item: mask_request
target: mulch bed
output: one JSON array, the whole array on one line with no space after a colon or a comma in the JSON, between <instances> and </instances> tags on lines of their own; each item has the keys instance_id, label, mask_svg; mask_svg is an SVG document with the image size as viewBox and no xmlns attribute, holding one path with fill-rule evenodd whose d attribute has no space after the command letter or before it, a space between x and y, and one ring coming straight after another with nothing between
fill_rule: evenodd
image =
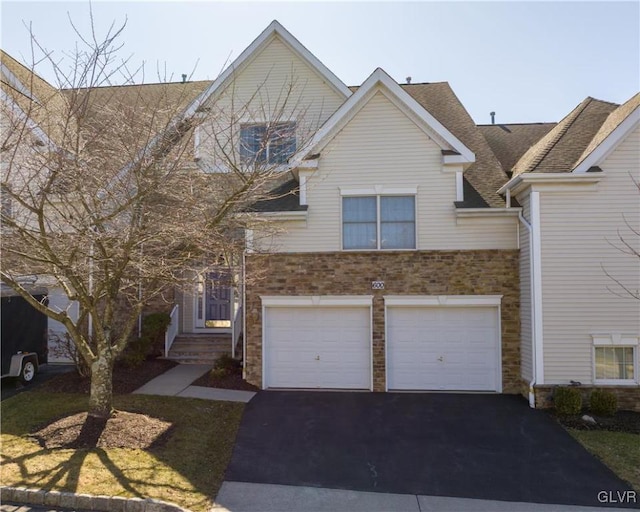
<instances>
[{"instance_id":1,"label":"mulch bed","mask_svg":"<svg viewBox=\"0 0 640 512\"><path fill-rule=\"evenodd\" d=\"M198 386L249 391L257 391L260 389L242 379L242 369L235 369L228 371L222 375L217 371L208 372L193 383L194 386Z\"/></svg>"},{"instance_id":2,"label":"mulch bed","mask_svg":"<svg viewBox=\"0 0 640 512\"><path fill-rule=\"evenodd\" d=\"M127 394L134 391L149 381L167 371L178 364L173 361L161 359L148 359L138 366L132 367L128 366L123 363L117 363L114 368L113 377L113 394ZM90 390L90 379L87 377L81 377L77 372L73 371L68 373L59 375L48 380L37 387L39 391L62 393L84 393L88 394Z\"/></svg>"},{"instance_id":3,"label":"mulch bed","mask_svg":"<svg viewBox=\"0 0 640 512\"><path fill-rule=\"evenodd\" d=\"M555 415L556 419L565 427L581 430L603 430L617 432L623 432L635 434L640 434L640 413L631 411L618 411L613 417L604 417L587 414L596 420L595 424L582 419L583 414L572 416L561 416Z\"/></svg>"},{"instance_id":4,"label":"mulch bed","mask_svg":"<svg viewBox=\"0 0 640 512\"><path fill-rule=\"evenodd\" d=\"M158 446L164 443L170 434L171 423L142 414L133 413L122 411L116 411L108 420L90 417L85 413L80 413L64 417L47 425L31 435L45 449L58 448L76 449L81 448L111 448L148 449Z\"/></svg>"}]
</instances>

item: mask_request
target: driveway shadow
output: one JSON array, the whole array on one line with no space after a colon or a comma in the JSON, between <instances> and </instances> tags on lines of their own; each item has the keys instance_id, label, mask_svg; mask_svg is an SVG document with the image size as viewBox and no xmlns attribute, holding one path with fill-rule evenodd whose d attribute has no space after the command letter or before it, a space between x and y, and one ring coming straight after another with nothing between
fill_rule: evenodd
<instances>
[{"instance_id":1,"label":"driveway shadow","mask_svg":"<svg viewBox=\"0 0 640 512\"><path fill-rule=\"evenodd\" d=\"M232 481L322 487L367 491L541 503L604 506L597 498L600 491L622 491L631 489L606 467L592 456L544 411L530 409L521 397L508 395L264 391L247 404L225 480Z\"/></svg>"}]
</instances>

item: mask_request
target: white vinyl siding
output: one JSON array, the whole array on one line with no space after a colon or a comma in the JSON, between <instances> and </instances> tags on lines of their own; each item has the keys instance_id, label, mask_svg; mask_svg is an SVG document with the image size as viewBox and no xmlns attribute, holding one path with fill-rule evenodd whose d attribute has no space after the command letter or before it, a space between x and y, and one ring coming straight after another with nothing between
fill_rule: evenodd
<instances>
[{"instance_id":1,"label":"white vinyl siding","mask_svg":"<svg viewBox=\"0 0 640 512\"><path fill-rule=\"evenodd\" d=\"M640 237L633 235L625 224L625 217L637 230L640 217L639 193L631 178L640 179L640 128L636 128L600 165L606 174L594 190L578 192L541 191L542 294L543 300L545 383L567 383L570 379L592 384L594 376L592 333L619 333L637 336L640 331L640 303L630 297L606 274L605 270L631 290L640 290L639 260L636 256L626 255L612 245L621 246L618 233L640 250Z\"/></svg>"},{"instance_id":2,"label":"white vinyl siding","mask_svg":"<svg viewBox=\"0 0 640 512\"><path fill-rule=\"evenodd\" d=\"M218 96L208 101L212 120L205 123L199 131L201 146L196 154L202 158L207 159L213 156L211 133L215 133L221 144L228 144L226 151L237 151L238 140L241 123L258 123L268 121L296 121L296 135L299 148L330 117L346 99L339 93L321 76L296 54L276 34L262 50L237 71L235 76ZM233 124L235 141L230 140L229 126ZM231 113L235 114L235 121L232 121Z\"/></svg>"},{"instance_id":3,"label":"white vinyl siding","mask_svg":"<svg viewBox=\"0 0 640 512\"><path fill-rule=\"evenodd\" d=\"M532 346L532 322L531 277L530 248L530 233L524 225L521 225L519 233L520 241L520 309L521 331L521 375L526 381L531 381L533 377ZM523 215L526 220L530 222L529 196L524 197L519 197L518 200L523 209Z\"/></svg>"},{"instance_id":4,"label":"white vinyl siding","mask_svg":"<svg viewBox=\"0 0 640 512\"><path fill-rule=\"evenodd\" d=\"M490 249L513 249L517 247L516 218L486 219L456 219L453 203L456 199L456 174L442 172L442 156L440 147L426 135L423 131L379 91L369 101L322 151L318 170L307 179L308 218L306 222L294 222L283 224L284 231L273 239L272 243L263 244L263 249L275 252L341 251L342 226L341 221L341 188L353 189L379 186L392 188L417 187L416 210L417 250Z\"/></svg>"},{"instance_id":5,"label":"white vinyl siding","mask_svg":"<svg viewBox=\"0 0 640 512\"><path fill-rule=\"evenodd\" d=\"M64 347L67 343L74 344L66 339L69 335L65 325L48 317L48 363L64 363L73 362L68 351ZM47 306L57 312L66 311L70 318L75 322L79 316L79 305L77 301L70 302L66 294L62 288L56 287L50 287L48 293L49 305Z\"/></svg>"}]
</instances>

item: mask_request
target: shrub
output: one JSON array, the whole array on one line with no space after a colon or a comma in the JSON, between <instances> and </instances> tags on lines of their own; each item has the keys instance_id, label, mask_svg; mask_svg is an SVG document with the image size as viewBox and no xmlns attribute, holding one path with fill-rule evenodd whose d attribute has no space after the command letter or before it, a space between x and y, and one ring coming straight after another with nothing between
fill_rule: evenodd
<instances>
[{"instance_id":1,"label":"shrub","mask_svg":"<svg viewBox=\"0 0 640 512\"><path fill-rule=\"evenodd\" d=\"M613 416L617 410L617 396L611 392L601 389L594 389L590 396L589 407L591 412L596 415L601 416Z\"/></svg>"},{"instance_id":2,"label":"shrub","mask_svg":"<svg viewBox=\"0 0 640 512\"><path fill-rule=\"evenodd\" d=\"M214 362L214 368L212 371L212 376L217 377L222 377L233 373L241 368L241 364L240 361L233 358L227 354L223 354Z\"/></svg>"},{"instance_id":3,"label":"shrub","mask_svg":"<svg viewBox=\"0 0 640 512\"><path fill-rule=\"evenodd\" d=\"M91 373L91 370L78 350L75 344L72 340L68 332L66 332L61 336L52 331L49 331L49 337L54 343L52 350L52 354L57 357L63 357L71 360L73 363L78 374L82 377L89 377Z\"/></svg>"},{"instance_id":4,"label":"shrub","mask_svg":"<svg viewBox=\"0 0 640 512\"><path fill-rule=\"evenodd\" d=\"M153 313L144 317L142 321L142 331L140 337L131 340L121 358L127 366L133 367L138 366L144 362L148 357L161 355L164 344L164 335L171 321L170 315L163 313Z\"/></svg>"},{"instance_id":5,"label":"shrub","mask_svg":"<svg viewBox=\"0 0 640 512\"><path fill-rule=\"evenodd\" d=\"M557 414L564 416L579 414L582 408L582 397L579 389L570 387L557 387L554 393L554 406Z\"/></svg>"},{"instance_id":6,"label":"shrub","mask_svg":"<svg viewBox=\"0 0 640 512\"><path fill-rule=\"evenodd\" d=\"M171 321L170 315L166 313L153 313L144 317L142 323L142 337L147 339L147 355L162 355L164 347L164 336Z\"/></svg>"}]
</instances>

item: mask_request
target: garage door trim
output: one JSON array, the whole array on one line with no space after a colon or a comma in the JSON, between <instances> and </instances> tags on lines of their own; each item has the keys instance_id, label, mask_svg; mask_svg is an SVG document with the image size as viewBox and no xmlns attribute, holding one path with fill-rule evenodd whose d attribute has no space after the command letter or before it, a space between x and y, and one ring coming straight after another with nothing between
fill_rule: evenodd
<instances>
[{"instance_id":1,"label":"garage door trim","mask_svg":"<svg viewBox=\"0 0 640 512\"><path fill-rule=\"evenodd\" d=\"M334 306L369 307L369 381L370 391L373 391L373 310L372 306L373 302L373 295L334 295L312 296L306 295L304 296L260 296L262 304L262 318L261 322L262 332L262 363L262 389L267 389L267 370L266 366L267 358L266 356L268 345L266 337L266 318L267 308L290 307L321 307Z\"/></svg>"},{"instance_id":2,"label":"garage door trim","mask_svg":"<svg viewBox=\"0 0 640 512\"><path fill-rule=\"evenodd\" d=\"M388 385L389 375L389 358L388 353L389 347L388 324L388 311L389 307L399 307L403 306L420 307L483 307L492 306L496 307L497 319L497 348L496 352L497 362L496 389L498 393L502 393L502 351L501 302L503 295L413 295L397 296L383 296L385 307L384 311L385 339L385 391L389 391Z\"/></svg>"}]
</instances>

